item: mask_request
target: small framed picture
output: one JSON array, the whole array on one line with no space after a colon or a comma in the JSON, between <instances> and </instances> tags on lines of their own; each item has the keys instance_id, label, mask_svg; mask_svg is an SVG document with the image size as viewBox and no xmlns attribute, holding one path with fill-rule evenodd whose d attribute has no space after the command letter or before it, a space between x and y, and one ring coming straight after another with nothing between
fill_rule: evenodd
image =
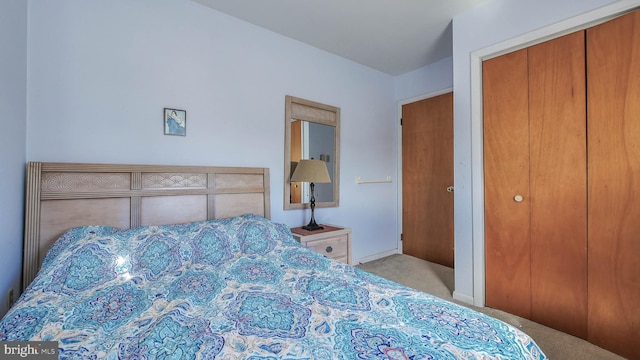
<instances>
[{"instance_id":1,"label":"small framed picture","mask_svg":"<svg viewBox=\"0 0 640 360\"><path fill-rule=\"evenodd\" d=\"M177 109L164 108L164 134L167 135L186 136L186 111Z\"/></svg>"}]
</instances>

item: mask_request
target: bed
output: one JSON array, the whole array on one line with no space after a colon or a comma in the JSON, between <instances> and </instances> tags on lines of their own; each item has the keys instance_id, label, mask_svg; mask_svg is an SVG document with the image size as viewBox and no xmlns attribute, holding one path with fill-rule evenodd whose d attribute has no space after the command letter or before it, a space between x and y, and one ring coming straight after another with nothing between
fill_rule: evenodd
<instances>
[{"instance_id":1,"label":"bed","mask_svg":"<svg viewBox=\"0 0 640 360\"><path fill-rule=\"evenodd\" d=\"M52 231L25 234L25 243L30 235L33 249L44 249L41 244L50 242L49 236L57 236L42 255L35 251L24 255L41 259L36 274L19 299L0 322L0 341L57 341L60 359L83 358L214 359L546 359L544 355L529 336L499 320L384 279L316 253L296 242L287 227L268 220L268 168L147 168L90 167L40 163L29 170L28 183L40 193L27 195L27 210L38 214L26 219L33 229L41 229L51 216L47 211L58 206L42 205L44 201L58 201L121 198L129 199L129 220L134 226L93 225L85 224L68 228L59 235ZM173 186L157 186L145 193L144 186L129 186L134 190L87 191L86 185L66 187L55 196L41 187L52 171L60 175L104 173L130 173L131 184L138 184L148 174L162 170L164 179L174 173L205 174L206 181L187 191L186 196L203 196L207 208L197 216L206 218L172 223L168 217L153 217L164 224L142 224L154 207L165 200L144 201L144 197L185 196ZM252 200L239 207L237 202L218 198L220 194L261 200L257 208ZM225 178L225 183L237 175L242 185L222 186L215 178ZM174 210L178 199L168 200ZM232 212L222 210L224 204L231 206ZM154 204L148 208L141 203Z\"/></svg>"}]
</instances>

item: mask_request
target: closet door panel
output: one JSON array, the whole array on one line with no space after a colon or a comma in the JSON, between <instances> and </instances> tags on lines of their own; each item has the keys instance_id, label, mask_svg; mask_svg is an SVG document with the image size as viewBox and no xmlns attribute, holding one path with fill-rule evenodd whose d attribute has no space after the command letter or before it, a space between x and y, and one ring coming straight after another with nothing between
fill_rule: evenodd
<instances>
[{"instance_id":1,"label":"closet door panel","mask_svg":"<svg viewBox=\"0 0 640 360\"><path fill-rule=\"evenodd\" d=\"M527 49L483 61L484 157L485 189L485 241L486 305L503 310L526 318L530 318L530 243L529 188L529 149ZM522 196L522 201L518 202L513 199L517 195Z\"/></svg>"},{"instance_id":2,"label":"closet door panel","mask_svg":"<svg viewBox=\"0 0 640 360\"><path fill-rule=\"evenodd\" d=\"M583 338L587 336L587 230L586 101L584 30L528 48L529 70L530 174L531 242L531 266L532 320Z\"/></svg>"},{"instance_id":3,"label":"closet door panel","mask_svg":"<svg viewBox=\"0 0 640 360\"><path fill-rule=\"evenodd\" d=\"M589 174L588 181L589 211L588 284L589 288L588 335L589 341L629 358L640 359L640 281L640 10L587 30L588 108L588 134Z\"/></svg>"}]
</instances>

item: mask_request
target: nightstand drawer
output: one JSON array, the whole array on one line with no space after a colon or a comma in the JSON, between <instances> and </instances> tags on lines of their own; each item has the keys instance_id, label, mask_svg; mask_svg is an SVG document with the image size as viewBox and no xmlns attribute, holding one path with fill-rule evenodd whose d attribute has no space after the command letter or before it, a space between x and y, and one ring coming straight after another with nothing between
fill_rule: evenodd
<instances>
[{"instance_id":1,"label":"nightstand drawer","mask_svg":"<svg viewBox=\"0 0 640 360\"><path fill-rule=\"evenodd\" d=\"M348 237L346 234L339 236L333 237L317 240L307 242L306 246L315 251L319 253L335 259L346 258L348 254Z\"/></svg>"}]
</instances>

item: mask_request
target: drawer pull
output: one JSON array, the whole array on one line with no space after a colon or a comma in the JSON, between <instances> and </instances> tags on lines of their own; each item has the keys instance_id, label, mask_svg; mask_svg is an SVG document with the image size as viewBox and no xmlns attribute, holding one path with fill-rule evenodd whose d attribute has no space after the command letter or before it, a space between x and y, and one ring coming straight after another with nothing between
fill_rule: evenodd
<instances>
[{"instance_id":1,"label":"drawer pull","mask_svg":"<svg viewBox=\"0 0 640 360\"><path fill-rule=\"evenodd\" d=\"M333 250L333 248L331 246L327 246L326 251L327 253L331 253Z\"/></svg>"}]
</instances>

